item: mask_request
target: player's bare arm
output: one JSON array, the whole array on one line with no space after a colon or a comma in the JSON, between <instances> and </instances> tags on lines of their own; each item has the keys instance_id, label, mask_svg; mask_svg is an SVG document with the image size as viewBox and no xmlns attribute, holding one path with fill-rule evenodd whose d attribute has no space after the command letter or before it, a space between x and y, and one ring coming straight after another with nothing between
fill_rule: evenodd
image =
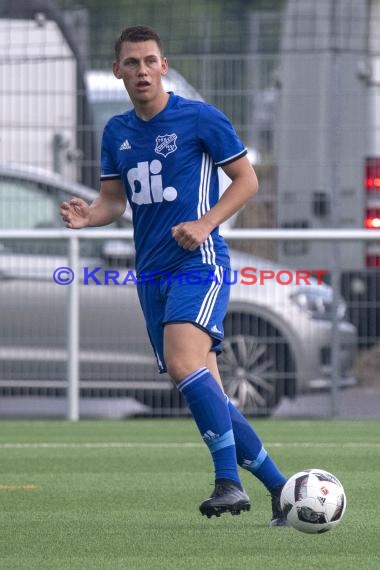
<instances>
[{"instance_id":1,"label":"player's bare arm","mask_svg":"<svg viewBox=\"0 0 380 570\"><path fill-rule=\"evenodd\" d=\"M120 180L112 180L108 181L102 181L99 195L90 205L80 198L74 198L68 202L61 203L61 215L67 228L78 229L85 227L92 227L103 226L113 222L121 216L125 210L126 206L126 200L125 191Z\"/></svg>"},{"instance_id":2,"label":"player's bare arm","mask_svg":"<svg viewBox=\"0 0 380 570\"><path fill-rule=\"evenodd\" d=\"M257 193L258 189L258 181L254 170L247 157L243 157L223 167L226 174L230 177L232 181L230 185L214 207L198 220L185 222L177 225L172 228L172 233L173 237L182 248L193 251L206 240L213 229L228 219L245 205L247 201Z\"/></svg>"}]
</instances>

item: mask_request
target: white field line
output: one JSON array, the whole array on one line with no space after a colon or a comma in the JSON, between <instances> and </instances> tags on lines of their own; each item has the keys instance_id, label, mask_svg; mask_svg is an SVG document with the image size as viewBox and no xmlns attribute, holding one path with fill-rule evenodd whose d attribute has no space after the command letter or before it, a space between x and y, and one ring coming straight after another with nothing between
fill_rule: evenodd
<instances>
[{"instance_id":1,"label":"white field line","mask_svg":"<svg viewBox=\"0 0 380 570\"><path fill-rule=\"evenodd\" d=\"M24 443L0 443L0 449L75 449L138 449L147 448L151 449L174 448L203 448L205 444L198 442L154 442L150 443L126 442L82 442L78 443L68 442L26 442ZM267 442L264 447L289 448L337 448L360 449L380 449L380 442L360 442L338 443L330 442L326 443L316 442Z\"/></svg>"}]
</instances>

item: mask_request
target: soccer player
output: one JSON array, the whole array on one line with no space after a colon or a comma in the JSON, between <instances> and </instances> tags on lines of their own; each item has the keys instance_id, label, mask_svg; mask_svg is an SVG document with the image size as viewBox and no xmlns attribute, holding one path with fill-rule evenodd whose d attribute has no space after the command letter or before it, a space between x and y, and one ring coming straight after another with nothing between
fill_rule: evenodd
<instances>
[{"instance_id":1,"label":"soccer player","mask_svg":"<svg viewBox=\"0 0 380 570\"><path fill-rule=\"evenodd\" d=\"M235 514L250 509L250 499L240 483L238 465L250 471L266 486L272 497L272 526L283 526L285 522L279 503L280 492L286 480L266 452L259 437L247 421L226 397L218 370L216 356L220 352L223 335L223 320L227 310L229 295L228 279L229 259L228 249L218 230L219 225L240 209L259 190L256 175L246 155L247 151L226 116L209 104L185 99L163 89L162 76L167 73L168 65L159 37L155 31L145 26L125 28L115 43L114 75L123 81L134 107L131 111L112 117L105 127L102 141L100 194L90 206L76 197L61 205L61 214L68 228L107 225L124 213L127 199L132 209L136 255L137 289L151 342L160 372L168 372L185 398L202 437L209 448L214 463L215 487L211 496L200 504L200 512L208 517L228 512ZM231 180L231 184L219 198L217 167L222 168ZM143 276L154 272L161 276L156 282ZM191 273L197 280L184 278Z\"/></svg>"}]
</instances>

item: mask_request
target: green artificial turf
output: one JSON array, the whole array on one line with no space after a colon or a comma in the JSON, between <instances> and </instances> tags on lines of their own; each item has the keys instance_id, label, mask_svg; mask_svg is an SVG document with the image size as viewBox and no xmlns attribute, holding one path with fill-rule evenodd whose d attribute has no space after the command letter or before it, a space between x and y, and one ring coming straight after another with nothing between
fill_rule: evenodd
<instances>
[{"instance_id":1,"label":"green artificial turf","mask_svg":"<svg viewBox=\"0 0 380 570\"><path fill-rule=\"evenodd\" d=\"M380 517L379 512L380 424L376 422L259 420L254 422L268 450L287 476L308 467L318 467L333 472L343 482L347 497L347 509L343 521L336 529L321 535L307 535L288 528L267 528L270 517L270 500L264 487L247 472L242 472L242 480L252 500L252 510L238 517L229 515L208 519L199 515L198 504L211 493L213 486L212 466L208 452L191 420L129 420L122 422L83 421L78 423L60 422L0 422L0 570L150 570L321 569L368 570L380 568Z\"/></svg>"}]
</instances>

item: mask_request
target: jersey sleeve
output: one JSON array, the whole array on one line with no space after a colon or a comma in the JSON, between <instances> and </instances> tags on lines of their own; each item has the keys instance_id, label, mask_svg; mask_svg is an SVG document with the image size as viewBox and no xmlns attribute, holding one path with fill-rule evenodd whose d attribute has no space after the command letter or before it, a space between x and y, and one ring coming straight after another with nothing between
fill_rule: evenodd
<instances>
[{"instance_id":1,"label":"jersey sleeve","mask_svg":"<svg viewBox=\"0 0 380 570\"><path fill-rule=\"evenodd\" d=\"M217 166L223 166L247 154L247 150L239 138L234 128L229 120L222 112L211 105L207 104L200 105L198 129L199 138L204 149L210 155Z\"/></svg>"},{"instance_id":2,"label":"jersey sleeve","mask_svg":"<svg viewBox=\"0 0 380 570\"><path fill-rule=\"evenodd\" d=\"M121 176L113 157L112 148L112 136L110 122L105 127L103 132L101 148L101 166L100 179L105 180L120 179Z\"/></svg>"}]
</instances>

